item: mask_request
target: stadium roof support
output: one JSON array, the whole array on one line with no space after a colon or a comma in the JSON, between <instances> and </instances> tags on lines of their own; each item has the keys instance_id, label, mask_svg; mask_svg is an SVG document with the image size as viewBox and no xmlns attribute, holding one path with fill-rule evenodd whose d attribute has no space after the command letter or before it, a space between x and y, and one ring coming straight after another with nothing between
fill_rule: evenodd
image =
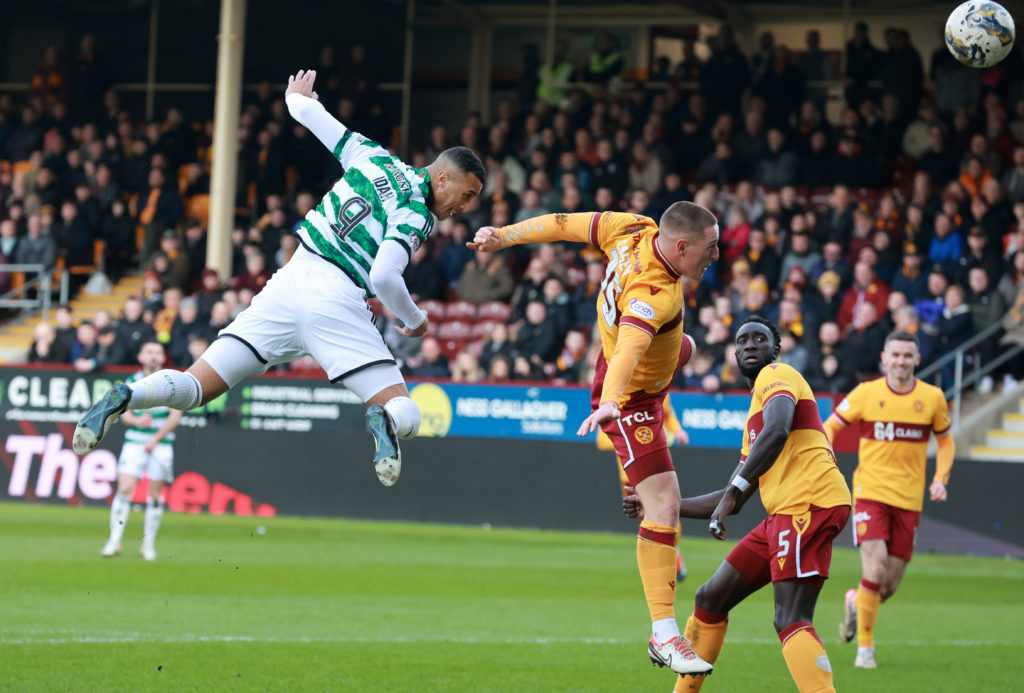
<instances>
[{"instance_id":1,"label":"stadium roof support","mask_svg":"<svg viewBox=\"0 0 1024 693\"><path fill-rule=\"evenodd\" d=\"M210 211L206 266L215 269L222 278L231 276L231 248L230 237L233 226L237 184L237 132L240 115L245 28L246 0L221 0L221 6L215 99Z\"/></svg>"},{"instance_id":2,"label":"stadium roof support","mask_svg":"<svg viewBox=\"0 0 1024 693\"><path fill-rule=\"evenodd\" d=\"M400 141L399 152L403 159L407 159L409 154L409 133L411 118L411 97L412 67L414 32L415 0L406 0L405 44L404 48L400 132Z\"/></svg>"}]
</instances>

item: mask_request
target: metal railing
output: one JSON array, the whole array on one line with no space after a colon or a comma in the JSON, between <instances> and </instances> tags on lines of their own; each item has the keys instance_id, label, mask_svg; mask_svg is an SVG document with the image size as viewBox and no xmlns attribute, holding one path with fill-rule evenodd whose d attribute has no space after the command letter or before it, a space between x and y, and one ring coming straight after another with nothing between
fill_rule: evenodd
<instances>
[{"instance_id":1,"label":"metal railing","mask_svg":"<svg viewBox=\"0 0 1024 693\"><path fill-rule=\"evenodd\" d=\"M959 434L961 406L964 390L975 385L983 378L1005 363L1019 354L1024 354L1024 344L1017 344L1010 346L995 358L985 364L981 364L979 358L973 358L971 372L964 376L964 363L967 353L986 340L995 337L1002 328L1002 321L1000 320L978 333L950 352L942 356L918 373L917 377L923 380L929 377L951 362L955 365L952 386L940 381L945 397L953 400L952 425L954 435Z\"/></svg>"},{"instance_id":2,"label":"metal railing","mask_svg":"<svg viewBox=\"0 0 1024 693\"><path fill-rule=\"evenodd\" d=\"M11 289L0 295L0 308L9 308L20 309L24 312L40 311L43 320L47 320L52 301L53 283L57 268L48 268L41 264L13 263L9 264L0 264L0 275L21 272L31 276L21 286ZM68 272L62 272L59 281L59 304L67 304L70 290ZM30 298L29 293L34 289L34 296Z\"/></svg>"}]
</instances>

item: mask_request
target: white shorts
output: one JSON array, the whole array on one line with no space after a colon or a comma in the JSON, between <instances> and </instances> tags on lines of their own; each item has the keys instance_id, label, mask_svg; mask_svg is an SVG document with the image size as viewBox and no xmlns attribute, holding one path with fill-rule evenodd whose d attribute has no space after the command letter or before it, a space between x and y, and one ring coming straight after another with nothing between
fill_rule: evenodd
<instances>
[{"instance_id":1,"label":"white shorts","mask_svg":"<svg viewBox=\"0 0 1024 693\"><path fill-rule=\"evenodd\" d=\"M274 274L249 307L218 334L239 341L251 350L264 368L292 361L307 354L312 356L326 372L331 382L339 382L354 373L378 364L395 365L395 361L374 324L374 317L366 301L366 294L337 268L300 245L290 261Z\"/></svg>"},{"instance_id":2,"label":"white shorts","mask_svg":"<svg viewBox=\"0 0 1024 693\"><path fill-rule=\"evenodd\" d=\"M118 474L126 474L141 480L144 474L152 481L160 481L170 484L173 480L173 444L157 444L152 453L147 453L143 443L125 442L118 461Z\"/></svg>"}]
</instances>

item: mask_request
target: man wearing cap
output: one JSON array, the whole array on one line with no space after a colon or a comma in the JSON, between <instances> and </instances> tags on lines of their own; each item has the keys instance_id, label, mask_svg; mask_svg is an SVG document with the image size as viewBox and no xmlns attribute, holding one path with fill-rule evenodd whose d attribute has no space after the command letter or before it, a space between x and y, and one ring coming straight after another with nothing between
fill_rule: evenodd
<instances>
[{"instance_id":1,"label":"man wearing cap","mask_svg":"<svg viewBox=\"0 0 1024 693\"><path fill-rule=\"evenodd\" d=\"M970 271L975 268L981 268L986 272L990 285L996 285L1002 273L1003 262L998 253L991 249L988 237L982 226L974 225L968 232L966 245L961 256L957 259L954 274L956 283L967 286Z\"/></svg>"},{"instance_id":2,"label":"man wearing cap","mask_svg":"<svg viewBox=\"0 0 1024 693\"><path fill-rule=\"evenodd\" d=\"M924 258L923 249L912 241L904 244L903 249L902 266L896 273L892 282L891 290L902 292L911 304L927 296L927 276L921 271Z\"/></svg>"}]
</instances>

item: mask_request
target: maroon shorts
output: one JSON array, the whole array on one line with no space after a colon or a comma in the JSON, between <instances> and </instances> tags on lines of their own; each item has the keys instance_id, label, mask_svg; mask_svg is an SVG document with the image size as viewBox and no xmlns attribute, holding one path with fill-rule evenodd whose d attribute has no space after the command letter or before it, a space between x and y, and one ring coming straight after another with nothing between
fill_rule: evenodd
<instances>
[{"instance_id":1,"label":"maroon shorts","mask_svg":"<svg viewBox=\"0 0 1024 693\"><path fill-rule=\"evenodd\" d=\"M920 511L907 510L869 499L857 498L854 502L854 544L859 545L864 540L880 539L886 542L888 554L909 562L913 554L920 517Z\"/></svg>"},{"instance_id":2,"label":"maroon shorts","mask_svg":"<svg viewBox=\"0 0 1024 693\"><path fill-rule=\"evenodd\" d=\"M636 392L630 395L629 400L621 411L619 419L603 424L601 428L611 441L631 485L635 487L641 481L661 472L675 472L664 430L664 400L667 388L659 393ZM599 353L595 368L595 374L591 394L592 409L599 407L607 365L603 353ZM676 367L677 371L688 362L692 354L692 344L684 334Z\"/></svg>"},{"instance_id":3,"label":"maroon shorts","mask_svg":"<svg viewBox=\"0 0 1024 693\"><path fill-rule=\"evenodd\" d=\"M821 585L828 576L834 539L846 525L850 515L850 506L843 505L830 508L813 507L802 515L771 515L751 531L735 546L725 560L758 589L770 582L793 580L804 580Z\"/></svg>"},{"instance_id":4,"label":"maroon shorts","mask_svg":"<svg viewBox=\"0 0 1024 693\"><path fill-rule=\"evenodd\" d=\"M600 426L612 443L615 451L632 486L657 473L675 471L664 430L664 399L666 391L657 393L635 392L620 411L620 417ZM591 403L594 410L599 406L604 377L607 366L603 356L599 354L591 396Z\"/></svg>"}]
</instances>

